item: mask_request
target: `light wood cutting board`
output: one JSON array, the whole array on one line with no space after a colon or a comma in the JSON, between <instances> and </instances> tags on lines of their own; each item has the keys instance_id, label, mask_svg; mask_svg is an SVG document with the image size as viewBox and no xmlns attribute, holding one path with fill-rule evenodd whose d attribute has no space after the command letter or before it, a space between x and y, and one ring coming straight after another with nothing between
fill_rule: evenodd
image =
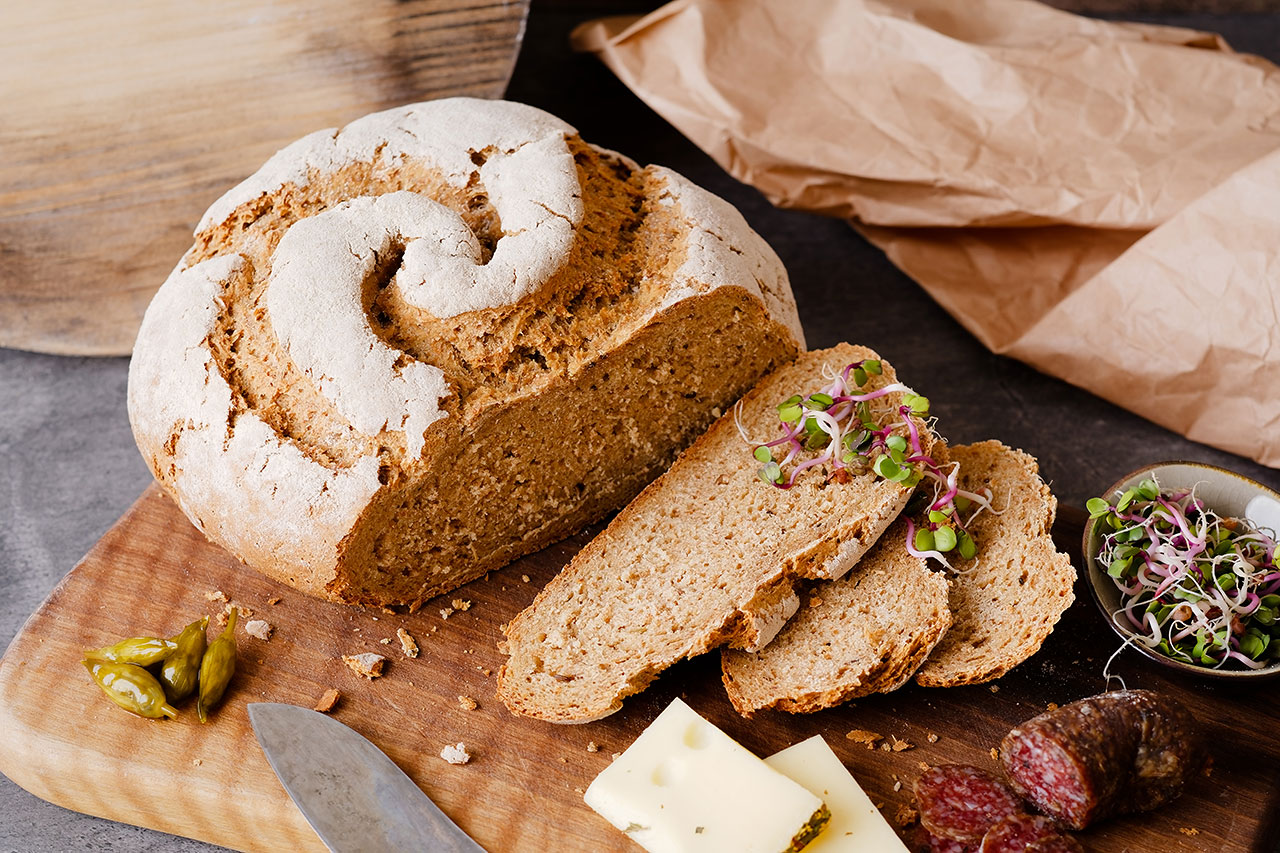
<instances>
[{"instance_id":1,"label":"light wood cutting board","mask_svg":"<svg viewBox=\"0 0 1280 853\"><path fill-rule=\"evenodd\" d=\"M0 345L66 354L127 355L148 301L189 245L199 215L222 193L258 168L276 150L309 132L342 124L378 109L444 96L500 97L507 86L522 36L530 0L164 0L95 3L41 0L0 5Z\"/></svg>"},{"instance_id":2,"label":"light wood cutting board","mask_svg":"<svg viewBox=\"0 0 1280 853\"><path fill-rule=\"evenodd\" d=\"M755 753L766 755L814 734L823 734L889 818L907 803L920 763L964 762L994 768L989 751L1011 726L1055 704L1099 692L1102 665L1116 643L1083 589L1040 654L994 685L934 691L913 687L812 715L761 714L749 722L736 716L722 692L715 655L678 665L609 719L582 726L557 726L511 716L493 696L500 630L589 537L570 539L431 603L415 615L393 615L312 600L257 575L205 540L154 484L51 594L0 659L0 771L36 795L75 810L246 850L324 850L270 771L248 725L246 703L270 700L310 706L331 686L344 694L335 715L384 749L458 823L489 851L594 851L638 849L582 804L582 790L677 694ZM1209 735L1216 766L1176 804L1152 814L1108 822L1080 837L1094 853L1271 851L1280 830L1280 708L1273 685L1248 691L1172 680L1134 656L1117 668L1131 686L1169 691L1189 706ZM176 722L150 722L124 713L101 696L79 663L82 651L139 633L169 634L222 605L205 597L219 590L277 628L268 643L239 634L240 667L225 702L203 726L187 704ZM385 676L370 683L344 668L341 654L379 652L391 659ZM852 729L870 730L914 745L900 752L871 750L844 737ZM466 766L451 766L437 756L444 745L462 741L474 757ZM419 659L405 659L393 637L403 626L423 647ZM1060 548L1078 543L1080 519L1059 521ZM439 611L456 598L470 605L444 618ZM465 711L458 697L475 698L480 707Z\"/></svg>"}]
</instances>

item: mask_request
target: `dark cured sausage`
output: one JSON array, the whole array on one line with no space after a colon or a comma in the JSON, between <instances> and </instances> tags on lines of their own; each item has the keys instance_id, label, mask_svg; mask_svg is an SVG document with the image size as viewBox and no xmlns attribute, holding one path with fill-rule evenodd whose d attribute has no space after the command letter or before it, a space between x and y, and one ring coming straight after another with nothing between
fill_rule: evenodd
<instances>
[{"instance_id":1,"label":"dark cured sausage","mask_svg":"<svg viewBox=\"0 0 1280 853\"><path fill-rule=\"evenodd\" d=\"M978 853L978 846L941 838L933 835L922 825L916 824L906 835L904 842L912 853Z\"/></svg>"},{"instance_id":2,"label":"dark cured sausage","mask_svg":"<svg viewBox=\"0 0 1280 853\"><path fill-rule=\"evenodd\" d=\"M934 836L976 847L990 827L1007 816L1021 812L1024 806L1008 785L986 771L968 765L948 764L929 768L916 781L914 787L922 825Z\"/></svg>"},{"instance_id":3,"label":"dark cured sausage","mask_svg":"<svg viewBox=\"0 0 1280 853\"><path fill-rule=\"evenodd\" d=\"M1060 833L1052 821L1045 817L1020 814L1005 818L987 832L982 842L980 853L1026 853L1030 851L1041 851L1045 853L1083 853L1083 848L1076 840Z\"/></svg>"},{"instance_id":4,"label":"dark cured sausage","mask_svg":"<svg viewBox=\"0 0 1280 853\"><path fill-rule=\"evenodd\" d=\"M1000 745L1003 766L1015 790L1042 811L1074 829L1083 829L1097 820L1113 815L1153 809L1180 796L1187 781L1202 769L1207 759L1192 716L1177 701L1148 690L1114 691L1085 699L1040 715L1011 730Z\"/></svg>"}]
</instances>

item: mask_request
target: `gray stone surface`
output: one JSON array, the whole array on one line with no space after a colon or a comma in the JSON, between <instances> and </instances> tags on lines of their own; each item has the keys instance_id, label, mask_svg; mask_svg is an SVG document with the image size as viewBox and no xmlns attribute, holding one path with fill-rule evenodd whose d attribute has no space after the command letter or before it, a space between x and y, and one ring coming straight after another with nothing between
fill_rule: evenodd
<instances>
[{"instance_id":1,"label":"gray stone surface","mask_svg":"<svg viewBox=\"0 0 1280 853\"><path fill-rule=\"evenodd\" d=\"M811 347L848 340L876 347L932 402L943 432L958 442L997 437L1037 455L1061 502L1078 504L1135 466L1160 459L1187 458L1223 465L1280 488L1280 472L1187 441L1088 394L1009 360L990 355L910 281L842 223L773 209L754 191L735 182L630 94L594 60L567 52L566 33L584 14L534 5L526 43L508 96L549 109L579 127L585 139L627 152L640 161L668 164L739 206L750 223L774 245L789 269ZM5 646L49 591L144 488L150 479L133 445L125 414L126 360L61 358L0 350L0 647ZM203 844L73 813L36 799L0 776L0 853L124 850L188 853L218 849ZM1280 16L1205 16L1158 17L1158 21L1218 30L1238 47L1280 59Z\"/></svg>"}]
</instances>

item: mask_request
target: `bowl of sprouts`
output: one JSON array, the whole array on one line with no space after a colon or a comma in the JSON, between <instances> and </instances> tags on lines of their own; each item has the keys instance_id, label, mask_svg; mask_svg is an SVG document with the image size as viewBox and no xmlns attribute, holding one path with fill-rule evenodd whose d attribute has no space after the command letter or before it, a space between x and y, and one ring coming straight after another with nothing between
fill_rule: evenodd
<instances>
[{"instance_id":1,"label":"bowl of sprouts","mask_svg":"<svg viewBox=\"0 0 1280 853\"><path fill-rule=\"evenodd\" d=\"M1280 493L1227 469L1194 462L1162 462L1136 470L1087 503L1090 519L1084 530L1083 550L1093 598L1124 642L1160 663L1188 673L1226 679L1280 677Z\"/></svg>"}]
</instances>

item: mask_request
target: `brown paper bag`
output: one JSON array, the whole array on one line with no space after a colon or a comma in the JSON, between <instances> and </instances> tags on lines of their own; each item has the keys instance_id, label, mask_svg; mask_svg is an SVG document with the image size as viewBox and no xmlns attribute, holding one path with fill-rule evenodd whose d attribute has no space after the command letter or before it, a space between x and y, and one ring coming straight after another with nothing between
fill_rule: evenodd
<instances>
[{"instance_id":1,"label":"brown paper bag","mask_svg":"<svg viewBox=\"0 0 1280 853\"><path fill-rule=\"evenodd\" d=\"M737 177L761 189L776 204L846 217L992 350L1017 357L1189 436L1280 467L1280 257L1280 154L1280 74L1263 59L1233 53L1217 36L1182 29L1091 20L1025 0L790 0L677 0L643 19L610 19L585 25L574 34L576 46L595 51L626 84Z\"/></svg>"}]
</instances>

